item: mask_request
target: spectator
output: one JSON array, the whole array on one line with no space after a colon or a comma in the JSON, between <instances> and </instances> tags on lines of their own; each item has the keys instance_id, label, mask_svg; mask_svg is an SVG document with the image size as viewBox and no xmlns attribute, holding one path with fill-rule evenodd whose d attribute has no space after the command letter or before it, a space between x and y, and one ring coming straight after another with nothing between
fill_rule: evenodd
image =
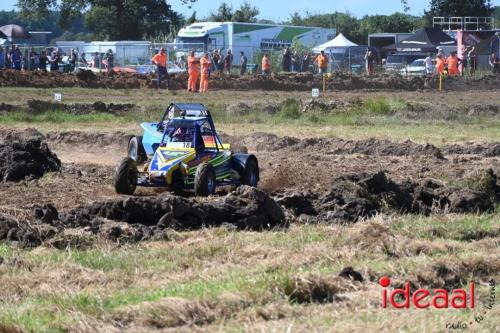
<instances>
[{"instance_id":1,"label":"spectator","mask_svg":"<svg viewBox=\"0 0 500 333\"><path fill-rule=\"evenodd\" d=\"M188 65L188 76L189 74L188 83L188 91L195 92L197 92L197 83L199 75L200 69L200 59L196 58L194 50L193 49L187 59Z\"/></svg>"},{"instance_id":2,"label":"spectator","mask_svg":"<svg viewBox=\"0 0 500 333\"><path fill-rule=\"evenodd\" d=\"M268 53L265 53L262 59L262 74L265 75L269 75L271 71L271 61Z\"/></svg>"},{"instance_id":3,"label":"spectator","mask_svg":"<svg viewBox=\"0 0 500 333\"><path fill-rule=\"evenodd\" d=\"M445 57L445 55L442 49L442 48L439 47L437 48L438 50L437 56L441 55L444 59Z\"/></svg>"},{"instance_id":4,"label":"spectator","mask_svg":"<svg viewBox=\"0 0 500 333\"><path fill-rule=\"evenodd\" d=\"M82 52L81 57L81 59L83 63L87 68L89 65L86 59L86 56L85 52Z\"/></svg>"},{"instance_id":5,"label":"spectator","mask_svg":"<svg viewBox=\"0 0 500 333\"><path fill-rule=\"evenodd\" d=\"M318 72L323 75L327 73L328 65L328 59L324 52L324 50L321 51L321 52L316 58L314 62L318 64Z\"/></svg>"},{"instance_id":6,"label":"spectator","mask_svg":"<svg viewBox=\"0 0 500 333\"><path fill-rule=\"evenodd\" d=\"M0 46L0 69L4 69L5 67L5 55L3 47Z\"/></svg>"},{"instance_id":7,"label":"spectator","mask_svg":"<svg viewBox=\"0 0 500 333\"><path fill-rule=\"evenodd\" d=\"M29 58L30 51L26 48L24 51L24 55L21 50L20 52L21 54L21 66L22 70L29 70L30 63Z\"/></svg>"},{"instance_id":8,"label":"spectator","mask_svg":"<svg viewBox=\"0 0 500 333\"><path fill-rule=\"evenodd\" d=\"M114 57L113 53L111 49L108 49L104 56L103 61L103 63L105 66L106 71L109 72L113 69L114 65Z\"/></svg>"},{"instance_id":9,"label":"spectator","mask_svg":"<svg viewBox=\"0 0 500 333\"><path fill-rule=\"evenodd\" d=\"M200 92L207 92L208 90L209 76L211 65L212 65L208 52L205 52L204 56L200 59L201 70L200 85Z\"/></svg>"},{"instance_id":10,"label":"spectator","mask_svg":"<svg viewBox=\"0 0 500 333\"><path fill-rule=\"evenodd\" d=\"M167 63L168 65L168 59L166 53L165 48L162 47L158 53L151 59L152 63L156 65L157 67L157 88L159 89L161 86L161 81L164 76L166 80L166 89L168 89L169 85L169 79Z\"/></svg>"},{"instance_id":11,"label":"spectator","mask_svg":"<svg viewBox=\"0 0 500 333\"><path fill-rule=\"evenodd\" d=\"M216 49L213 54L212 56L214 69L217 71L220 71L221 69L221 58L220 51Z\"/></svg>"},{"instance_id":12,"label":"spectator","mask_svg":"<svg viewBox=\"0 0 500 333\"><path fill-rule=\"evenodd\" d=\"M299 72L300 70L299 60L300 58L297 52L298 51L294 51L291 57L291 62L292 72Z\"/></svg>"},{"instance_id":13,"label":"spectator","mask_svg":"<svg viewBox=\"0 0 500 333\"><path fill-rule=\"evenodd\" d=\"M427 75L431 75L433 73L434 67L432 56L431 52L430 54L429 52L428 55L424 60L426 73Z\"/></svg>"},{"instance_id":14,"label":"spectator","mask_svg":"<svg viewBox=\"0 0 500 333\"><path fill-rule=\"evenodd\" d=\"M91 64L92 68L100 68L101 66L99 53L97 52L95 52L92 58L92 60Z\"/></svg>"},{"instance_id":15,"label":"spectator","mask_svg":"<svg viewBox=\"0 0 500 333\"><path fill-rule=\"evenodd\" d=\"M371 50L367 49L367 51L365 55L365 66L367 75L372 75L374 72L375 57L372 52Z\"/></svg>"},{"instance_id":16,"label":"spectator","mask_svg":"<svg viewBox=\"0 0 500 333\"><path fill-rule=\"evenodd\" d=\"M467 50L465 46L463 46L462 49L462 54L461 65L463 66L459 67L459 68L461 76L464 76L466 72L468 64L467 55Z\"/></svg>"},{"instance_id":17,"label":"spectator","mask_svg":"<svg viewBox=\"0 0 500 333\"><path fill-rule=\"evenodd\" d=\"M233 56L230 49L229 51L228 49L227 54L224 58L223 63L224 61L224 71L226 74L230 74L231 68L233 61Z\"/></svg>"},{"instance_id":18,"label":"spectator","mask_svg":"<svg viewBox=\"0 0 500 333\"><path fill-rule=\"evenodd\" d=\"M447 57L446 63L448 67L448 74L451 76L458 76L459 74L459 70L460 60L457 56L456 51L453 51L448 58Z\"/></svg>"},{"instance_id":19,"label":"spectator","mask_svg":"<svg viewBox=\"0 0 500 333\"><path fill-rule=\"evenodd\" d=\"M306 72L310 70L311 58L310 53L308 52L306 52L303 57L302 62L302 72Z\"/></svg>"},{"instance_id":20,"label":"spectator","mask_svg":"<svg viewBox=\"0 0 500 333\"><path fill-rule=\"evenodd\" d=\"M12 49L10 53L10 57L12 69L17 70L21 70L22 55L17 45L13 45Z\"/></svg>"},{"instance_id":21,"label":"spectator","mask_svg":"<svg viewBox=\"0 0 500 333\"><path fill-rule=\"evenodd\" d=\"M39 60L39 68L41 71L46 72L47 70L47 66L49 62L49 59L48 59L46 50L43 50L41 53Z\"/></svg>"},{"instance_id":22,"label":"spectator","mask_svg":"<svg viewBox=\"0 0 500 333\"><path fill-rule=\"evenodd\" d=\"M500 74L500 61L499 57L497 57L495 53L492 53L490 57L489 58L489 64L492 69L493 74Z\"/></svg>"},{"instance_id":23,"label":"spectator","mask_svg":"<svg viewBox=\"0 0 500 333\"><path fill-rule=\"evenodd\" d=\"M38 54L33 48L30 49L29 58L29 69L32 70L36 70L39 66L39 58L40 58Z\"/></svg>"},{"instance_id":24,"label":"spectator","mask_svg":"<svg viewBox=\"0 0 500 333\"><path fill-rule=\"evenodd\" d=\"M446 63L446 62L442 53L438 53L436 59L436 69L439 75L440 73L440 75L444 74Z\"/></svg>"},{"instance_id":25,"label":"spectator","mask_svg":"<svg viewBox=\"0 0 500 333\"><path fill-rule=\"evenodd\" d=\"M12 68L11 63L10 55L11 51L8 46L6 46L5 51L5 68L9 69Z\"/></svg>"},{"instance_id":26,"label":"spectator","mask_svg":"<svg viewBox=\"0 0 500 333\"><path fill-rule=\"evenodd\" d=\"M73 71L75 70L77 64L78 56L78 55L75 49L73 47L70 51L69 59L68 61L70 65L70 70Z\"/></svg>"},{"instance_id":27,"label":"spectator","mask_svg":"<svg viewBox=\"0 0 500 333\"><path fill-rule=\"evenodd\" d=\"M241 51L240 54L240 75L244 75L246 73L247 65L247 61L248 61L246 56L245 56L243 51Z\"/></svg>"},{"instance_id":28,"label":"spectator","mask_svg":"<svg viewBox=\"0 0 500 333\"><path fill-rule=\"evenodd\" d=\"M50 69L52 71L58 71L59 69L59 63L61 60L59 49L57 48L58 47L54 48L51 55L50 64L51 64Z\"/></svg>"},{"instance_id":29,"label":"spectator","mask_svg":"<svg viewBox=\"0 0 500 333\"><path fill-rule=\"evenodd\" d=\"M474 75L477 69L478 61L477 54L475 46L472 46L471 50L469 51L467 55L470 69L470 75Z\"/></svg>"},{"instance_id":30,"label":"spectator","mask_svg":"<svg viewBox=\"0 0 500 333\"><path fill-rule=\"evenodd\" d=\"M291 53L289 48L288 47L284 49L283 53L282 66L282 70L285 72L289 72L291 67Z\"/></svg>"}]
</instances>

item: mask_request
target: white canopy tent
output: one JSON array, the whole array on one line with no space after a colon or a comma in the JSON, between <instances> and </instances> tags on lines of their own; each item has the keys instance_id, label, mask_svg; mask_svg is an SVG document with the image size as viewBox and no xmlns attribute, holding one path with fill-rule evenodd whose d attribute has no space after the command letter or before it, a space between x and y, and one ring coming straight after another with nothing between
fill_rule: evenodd
<instances>
[{"instance_id":1,"label":"white canopy tent","mask_svg":"<svg viewBox=\"0 0 500 333\"><path fill-rule=\"evenodd\" d=\"M315 53L319 53L323 50L328 53L329 49L334 48L345 48L353 46L357 46L357 44L352 42L348 39L341 33L333 39L323 44L317 46L313 48L313 52Z\"/></svg>"}]
</instances>

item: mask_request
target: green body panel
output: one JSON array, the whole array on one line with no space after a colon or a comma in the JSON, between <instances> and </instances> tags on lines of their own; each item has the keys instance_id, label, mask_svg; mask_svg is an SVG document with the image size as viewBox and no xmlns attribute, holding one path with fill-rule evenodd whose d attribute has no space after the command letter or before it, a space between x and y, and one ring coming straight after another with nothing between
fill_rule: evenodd
<instances>
[{"instance_id":1,"label":"green body panel","mask_svg":"<svg viewBox=\"0 0 500 333\"><path fill-rule=\"evenodd\" d=\"M253 25L239 24L235 23L233 26L233 33L235 34L254 31L259 30L274 28L274 26L262 25Z\"/></svg>"},{"instance_id":2,"label":"green body panel","mask_svg":"<svg viewBox=\"0 0 500 333\"><path fill-rule=\"evenodd\" d=\"M275 37L275 39L280 40L292 41L294 38L302 34L309 32L314 29L310 28L294 27L284 27L282 31Z\"/></svg>"}]
</instances>

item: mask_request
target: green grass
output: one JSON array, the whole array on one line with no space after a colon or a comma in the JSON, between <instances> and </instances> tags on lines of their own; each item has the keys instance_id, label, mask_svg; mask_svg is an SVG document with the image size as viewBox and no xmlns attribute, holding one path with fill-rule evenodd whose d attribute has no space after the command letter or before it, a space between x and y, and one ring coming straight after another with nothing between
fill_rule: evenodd
<instances>
[{"instance_id":1,"label":"green grass","mask_svg":"<svg viewBox=\"0 0 500 333\"><path fill-rule=\"evenodd\" d=\"M409 236L414 237L431 240L440 239L451 239L459 241L471 241L477 238L481 238L485 235L491 235L491 237L498 237L500 234L500 215L497 213L478 216L471 215L459 216L451 218L447 216L434 216L428 217L409 215L399 218L397 222L391 225L392 230L403 233Z\"/></svg>"},{"instance_id":2,"label":"green grass","mask_svg":"<svg viewBox=\"0 0 500 333\"><path fill-rule=\"evenodd\" d=\"M28 331L45 332L65 332L82 320L108 321L111 316L131 306L138 306L137 312L145 302L154 303L168 297L178 297L184 299L213 301L226 294L234 294L252 304L252 310L233 308L223 310L235 317L228 322L219 321L216 327L226 327L229 332L238 318L245 318L249 311L257 311L270 306L292 306L294 310L283 314L287 321L309 322L309 307L317 310L314 323L321 322L328 327L330 319L345 327L353 325L350 320L362 320L376 317L383 321L389 319L365 303L366 291L350 298L358 310L357 314L341 315L350 308L344 302L334 303L338 313L327 311L329 305L301 305L290 302L284 292L293 286L294 277L312 273L321 276L336 275L343 267L350 266L363 272L367 269L373 272L406 278L411 272L420 274L435 262L468 260L472 256L490 256L488 248L471 243L481 232L492 233L500 226L499 214L495 213L487 215L434 216L424 217L411 215L387 218L386 224L395 236L396 245L405 255L395 256L376 246L389 235L377 235L381 238L361 246L375 246L367 251L351 238L359 228L366 228L370 225L358 224L351 226L295 225L289 230L262 232L234 232L221 229L211 229L184 233L176 240L129 245L113 248L97 246L88 250L74 249L70 251L45 248L22 250L6 244L0 244L0 254L8 263L0 266L0 276L6 285L30 283L34 286L23 291L22 297L15 297L18 289L9 287L0 291L0 297L5 300L0 306L0 323L18 326ZM419 240L436 249L425 255L406 253L406 248L410 245L406 239ZM420 316L419 326L441 321L429 312ZM67 274L64 279L52 282L52 271ZM27 265L15 267L8 264L14 257ZM441 246L453 242L453 252ZM413 331L412 318L408 318L408 331ZM281 322L272 320L265 325L275 325ZM492 318L488 318L484 326L490 327Z\"/></svg>"},{"instance_id":3,"label":"green grass","mask_svg":"<svg viewBox=\"0 0 500 333\"><path fill-rule=\"evenodd\" d=\"M284 92L263 94L252 92L237 93L224 91L212 92L208 94L189 94L183 91L173 92L160 92L153 90L111 90L75 88L56 89L10 88L0 90L0 97L7 103L20 105L20 110L3 114L0 118L0 126L17 127L36 127L42 131L65 130L74 129L104 131L116 130L127 131L137 131L139 123L145 121L157 121L170 100L204 103L210 108L218 128L230 134L244 134L260 131L292 136L335 136L349 139L380 138L401 141L409 139L421 143L431 143L438 146L453 142L474 141L500 141L500 118L479 116L468 117L462 104L459 109L442 120L439 115L424 115L422 119L414 119L408 116L407 103L432 103L432 99L428 101L416 100L412 94L400 95L384 95L368 93L346 98L358 101L348 110L343 109L336 112L327 112L320 110L302 113L300 102L310 98L309 93L294 93ZM29 99L38 99L51 102L55 91L64 93L63 103L92 103L96 101L118 104L130 103L136 105L138 110L119 116L106 113L96 113L84 115L72 115L56 110L34 115L22 110ZM235 99L251 104L281 103L281 108L274 116L261 112L258 106L248 114L240 116L232 116L225 112L226 105L234 103ZM333 92L331 97L336 97L337 92Z\"/></svg>"}]
</instances>

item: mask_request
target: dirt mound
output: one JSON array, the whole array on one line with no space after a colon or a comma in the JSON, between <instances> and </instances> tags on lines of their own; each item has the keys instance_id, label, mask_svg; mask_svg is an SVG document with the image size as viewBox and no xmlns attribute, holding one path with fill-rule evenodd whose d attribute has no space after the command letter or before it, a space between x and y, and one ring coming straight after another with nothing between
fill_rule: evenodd
<instances>
[{"instance_id":1,"label":"dirt mound","mask_svg":"<svg viewBox=\"0 0 500 333\"><path fill-rule=\"evenodd\" d=\"M273 134L258 132L248 136L240 137L234 137L227 135L223 135L223 139L229 143L243 145L253 151L275 151L287 148L298 150L316 149L321 150L330 155L351 154L359 154L381 156L433 156L439 158L443 158L440 149L430 144L418 144L408 140L401 143L398 143L387 140L372 139L362 140L346 140L339 138L311 138L301 139L287 136L283 137L279 137Z\"/></svg>"},{"instance_id":2,"label":"dirt mound","mask_svg":"<svg viewBox=\"0 0 500 333\"><path fill-rule=\"evenodd\" d=\"M53 152L51 152L46 143L44 143L38 138L34 138L26 141L6 141L0 144L0 181L19 181L27 177L40 178L46 173L52 171L58 171L61 166L61 162Z\"/></svg>"},{"instance_id":3,"label":"dirt mound","mask_svg":"<svg viewBox=\"0 0 500 333\"><path fill-rule=\"evenodd\" d=\"M25 141L32 139L37 139L44 140L44 136L41 132L34 128L29 128L22 130L10 129L4 128L0 128L0 143L4 142Z\"/></svg>"},{"instance_id":4,"label":"dirt mound","mask_svg":"<svg viewBox=\"0 0 500 333\"><path fill-rule=\"evenodd\" d=\"M293 192L289 193L285 192L275 194L276 201L295 216L307 215L316 217L316 221L331 222L354 222L371 217L379 213L407 213L428 215L432 212L466 213L470 212L477 213L488 212L494 210L494 201L489 193L469 190L464 190L452 188L433 180L429 179L417 183L408 180L398 184L387 178L384 172L373 174L360 174L343 176L334 180L331 188L328 192L321 195L310 192L303 193Z\"/></svg>"},{"instance_id":5,"label":"dirt mound","mask_svg":"<svg viewBox=\"0 0 500 333\"><path fill-rule=\"evenodd\" d=\"M0 129L0 141L12 142L15 141L27 141L31 139L37 139L52 144L50 145L67 144L85 144L102 146L123 145L127 143L131 135L123 132L114 132L100 133L80 131L75 130L60 132L51 131L44 134L33 128L29 128L22 131L7 129Z\"/></svg>"},{"instance_id":6,"label":"dirt mound","mask_svg":"<svg viewBox=\"0 0 500 333\"><path fill-rule=\"evenodd\" d=\"M203 201L165 194L154 197L134 197L96 202L59 214L51 204L34 208L33 214L35 219L33 223L19 221L7 215L0 215L0 239L19 242L25 246L39 246L43 241L59 247L81 242L82 237L95 236L117 241L130 242L164 237L164 229L186 230L223 225L232 228L258 230L284 226L285 220L283 212L279 205L262 191L246 186L241 186L223 198ZM78 238L72 230L78 230L82 232Z\"/></svg>"},{"instance_id":7,"label":"dirt mound","mask_svg":"<svg viewBox=\"0 0 500 333\"><path fill-rule=\"evenodd\" d=\"M358 154L378 156L432 156L442 160L445 155L465 155L469 154L478 155L486 157L496 157L500 156L500 143L475 143L455 144L444 146L439 148L431 144L419 144L409 140L402 142L395 142L372 138L364 140L349 140L331 137L319 138L311 138L301 139L287 136L283 137L279 137L273 134L258 132L245 136L238 136L222 135L222 139L227 143L246 146L250 151L275 151L288 148L296 150L304 150L315 149L323 151L328 155L354 154Z\"/></svg>"},{"instance_id":8,"label":"dirt mound","mask_svg":"<svg viewBox=\"0 0 500 333\"><path fill-rule=\"evenodd\" d=\"M88 132L80 131L67 131L65 132L50 132L46 133L44 137L46 141L52 142L56 144L64 143L65 144L87 144L103 146L117 145L122 145L128 142L130 135L123 132L99 133Z\"/></svg>"},{"instance_id":9,"label":"dirt mound","mask_svg":"<svg viewBox=\"0 0 500 333\"><path fill-rule=\"evenodd\" d=\"M480 155L486 157L496 157L500 156L500 143L468 143L464 144L455 144L446 146L441 149L447 154L455 154L459 155L464 154L471 154Z\"/></svg>"},{"instance_id":10,"label":"dirt mound","mask_svg":"<svg viewBox=\"0 0 500 333\"><path fill-rule=\"evenodd\" d=\"M82 70L77 73L58 73L52 72L44 73L40 72L5 70L0 73L0 86L37 87L51 88L56 87L75 87L121 89L154 87L154 75L148 75L125 73L94 73L90 71ZM239 90L263 90L270 91L274 90L291 91L309 91L314 87L318 88L322 86L322 80L321 76L308 73L277 73L267 76L257 74L240 76L236 75L226 75L219 73L212 73L210 85L212 89ZM396 74L381 74L370 76L363 76L340 73L334 73L327 81L327 88L334 91L367 89L372 90L404 90L413 91L431 88L435 89L437 81L430 81L420 77L403 77ZM500 77L491 75L487 75L479 78L447 78L444 85L445 90L463 91L474 89L495 89L500 82ZM170 84L170 89L186 89L187 81L187 73L171 75Z\"/></svg>"},{"instance_id":11,"label":"dirt mound","mask_svg":"<svg viewBox=\"0 0 500 333\"><path fill-rule=\"evenodd\" d=\"M102 102L95 102L91 104L77 103L68 104L62 103L57 103L49 101L35 100L28 100L27 104L28 106L28 112L36 114L54 110L61 110L66 113L76 115L81 115L95 113L108 113L116 115L122 115L128 112L137 110L137 106L134 104L115 104L111 103L107 104Z\"/></svg>"}]
</instances>

